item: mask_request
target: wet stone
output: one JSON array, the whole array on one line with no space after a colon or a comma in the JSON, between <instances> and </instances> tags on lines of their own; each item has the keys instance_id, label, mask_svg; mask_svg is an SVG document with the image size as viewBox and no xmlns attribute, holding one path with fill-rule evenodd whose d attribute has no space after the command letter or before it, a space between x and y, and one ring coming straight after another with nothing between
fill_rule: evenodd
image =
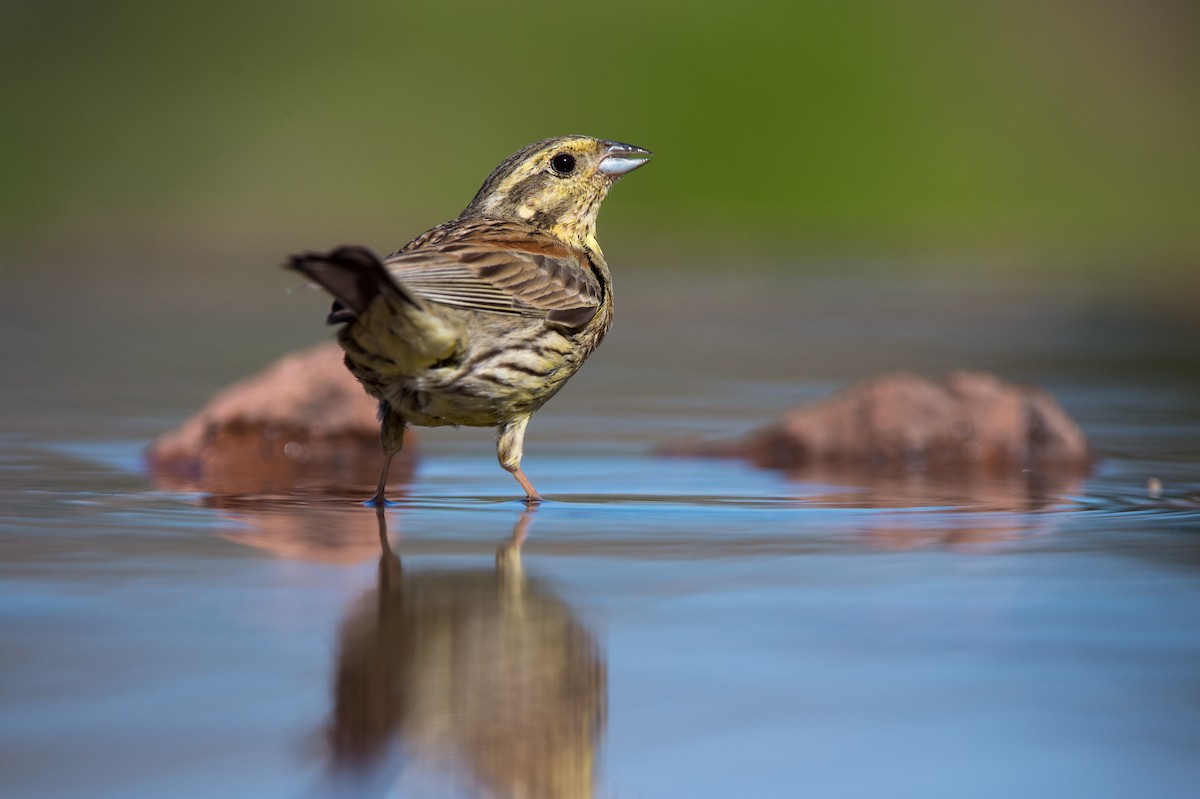
<instances>
[{"instance_id":1,"label":"wet stone","mask_svg":"<svg viewBox=\"0 0 1200 799\"><path fill-rule=\"evenodd\" d=\"M957 371L937 382L906 372L889 373L857 383L824 400L788 410L781 418L735 442L674 448L675 454L743 456L760 466L794 471L810 468L865 472L918 470L1003 473L1035 468L1076 473L1088 471L1094 458L1084 433L1049 392L1036 387L1009 383L988 372Z\"/></svg>"},{"instance_id":2,"label":"wet stone","mask_svg":"<svg viewBox=\"0 0 1200 799\"><path fill-rule=\"evenodd\" d=\"M185 423L155 439L145 454L151 475L161 486L179 490L195 490L226 496L304 492L357 493L373 488L382 462L376 404L343 365L341 351L336 345L328 344L286 355L257 373L222 390ZM412 473L416 438L410 430L403 452L394 460L391 475L398 483Z\"/></svg>"}]
</instances>

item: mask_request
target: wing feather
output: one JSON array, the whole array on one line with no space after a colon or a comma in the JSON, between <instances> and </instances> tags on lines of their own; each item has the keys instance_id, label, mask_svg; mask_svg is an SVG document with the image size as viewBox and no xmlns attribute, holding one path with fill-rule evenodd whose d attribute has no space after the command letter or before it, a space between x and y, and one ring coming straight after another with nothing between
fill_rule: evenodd
<instances>
[{"instance_id":1,"label":"wing feather","mask_svg":"<svg viewBox=\"0 0 1200 799\"><path fill-rule=\"evenodd\" d=\"M497 230L479 230L473 227L463 231L463 236L440 235L389 256L384 263L392 276L407 290L429 302L487 312L545 318L568 327L582 326L590 320L603 302L603 288L588 268L585 256L540 233L521 231L508 226Z\"/></svg>"}]
</instances>

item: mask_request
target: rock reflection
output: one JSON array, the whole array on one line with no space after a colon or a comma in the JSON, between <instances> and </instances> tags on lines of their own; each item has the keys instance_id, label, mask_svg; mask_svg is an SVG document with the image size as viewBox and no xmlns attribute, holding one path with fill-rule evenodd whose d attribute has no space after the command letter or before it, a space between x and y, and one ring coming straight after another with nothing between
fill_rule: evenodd
<instances>
[{"instance_id":1,"label":"rock reflection","mask_svg":"<svg viewBox=\"0 0 1200 799\"><path fill-rule=\"evenodd\" d=\"M497 554L495 569L410 572L388 546L385 515L378 513L378 533L385 549L379 563L377 586L360 599L342 624L329 732L332 771L339 786L356 785L363 794L385 789L399 778L407 787L414 773L437 775L470 795L505 797L587 797L593 794L597 750L605 724L606 700L605 666L599 646L568 605L522 571L520 547L531 517L527 511Z\"/></svg>"},{"instance_id":2,"label":"rock reflection","mask_svg":"<svg viewBox=\"0 0 1200 799\"><path fill-rule=\"evenodd\" d=\"M788 471L788 478L794 481L845 487L842 491L819 495L817 499L843 504L849 502L856 506L878 508L927 508L931 506L958 507L974 510L1018 513L1040 511L1060 505L1070 496L1080 490L1084 481L1079 475L1018 472L1007 474L984 474L975 472L889 471L843 470L813 468Z\"/></svg>"},{"instance_id":3,"label":"rock reflection","mask_svg":"<svg viewBox=\"0 0 1200 799\"><path fill-rule=\"evenodd\" d=\"M1066 518L1058 510L1069 506L1083 491L1085 478L1075 472L1021 471L1000 474L971 471L867 471L812 467L788 472L789 479L812 484L835 486L839 489L805 495L805 502L834 507L892 511L911 511L866 516L861 532L873 548L906 549L932 545L980 546L1053 533Z\"/></svg>"},{"instance_id":4,"label":"rock reflection","mask_svg":"<svg viewBox=\"0 0 1200 799\"><path fill-rule=\"evenodd\" d=\"M220 535L227 540L263 551L273 556L288 559L330 563L363 563L379 553L378 525L372 515L339 500L322 503L312 500L287 501L215 496L205 499L205 505L224 511L237 526L222 530Z\"/></svg>"}]
</instances>

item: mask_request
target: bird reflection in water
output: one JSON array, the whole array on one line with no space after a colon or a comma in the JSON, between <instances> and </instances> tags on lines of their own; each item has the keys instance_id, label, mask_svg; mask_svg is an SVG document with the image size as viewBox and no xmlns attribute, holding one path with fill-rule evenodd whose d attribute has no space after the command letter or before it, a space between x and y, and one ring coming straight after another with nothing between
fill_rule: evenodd
<instances>
[{"instance_id":1,"label":"bird reflection in water","mask_svg":"<svg viewBox=\"0 0 1200 799\"><path fill-rule=\"evenodd\" d=\"M339 795L382 795L398 786L405 796L592 797L597 753L606 721L606 679L602 651L566 603L523 572L520 549L532 517L527 510L497 554L495 569L408 571L389 545L383 509L377 513L382 552L376 587L361 598L347 615L341 628L329 736L332 779Z\"/></svg>"}]
</instances>

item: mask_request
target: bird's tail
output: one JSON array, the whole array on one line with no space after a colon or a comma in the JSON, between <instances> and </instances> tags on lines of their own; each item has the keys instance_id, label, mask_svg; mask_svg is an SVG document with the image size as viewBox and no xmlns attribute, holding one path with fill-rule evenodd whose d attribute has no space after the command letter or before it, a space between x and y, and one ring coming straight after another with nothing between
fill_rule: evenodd
<instances>
[{"instance_id":1,"label":"bird's tail","mask_svg":"<svg viewBox=\"0 0 1200 799\"><path fill-rule=\"evenodd\" d=\"M327 321L332 323L351 322L340 334L341 343L351 358L383 374L393 372L412 375L438 362L451 359L458 344L458 330L395 280L375 253L365 247L343 246L326 253L310 252L292 256L284 267L300 272L324 288L338 300Z\"/></svg>"},{"instance_id":2,"label":"bird's tail","mask_svg":"<svg viewBox=\"0 0 1200 799\"><path fill-rule=\"evenodd\" d=\"M363 314L380 295L387 295L390 299L419 308L420 303L393 280L377 255L368 248L357 246L341 246L327 253L308 252L291 257L285 267L299 271L324 288L337 299L343 310L348 312L345 319L331 318L331 322L345 321ZM331 316L338 316L338 308Z\"/></svg>"}]
</instances>

